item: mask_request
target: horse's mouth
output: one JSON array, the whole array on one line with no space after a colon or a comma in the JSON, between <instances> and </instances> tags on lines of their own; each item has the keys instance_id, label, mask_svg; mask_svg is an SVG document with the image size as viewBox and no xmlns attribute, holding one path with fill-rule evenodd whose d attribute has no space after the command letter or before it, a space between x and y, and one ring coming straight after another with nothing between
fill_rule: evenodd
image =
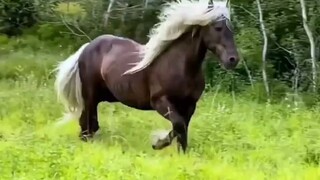
<instances>
[{"instance_id":1,"label":"horse's mouth","mask_svg":"<svg viewBox=\"0 0 320 180\"><path fill-rule=\"evenodd\" d=\"M230 63L232 62L228 63L221 63L221 66L226 70L234 70L237 66L238 63L236 62Z\"/></svg>"}]
</instances>

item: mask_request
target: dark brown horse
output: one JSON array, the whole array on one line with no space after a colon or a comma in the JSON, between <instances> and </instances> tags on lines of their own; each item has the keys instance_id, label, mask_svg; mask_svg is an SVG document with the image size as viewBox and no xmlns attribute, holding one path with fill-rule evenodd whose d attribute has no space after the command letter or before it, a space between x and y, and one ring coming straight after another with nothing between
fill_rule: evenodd
<instances>
[{"instance_id":1,"label":"dark brown horse","mask_svg":"<svg viewBox=\"0 0 320 180\"><path fill-rule=\"evenodd\" d=\"M65 116L65 120L76 117L81 119L79 121L81 129L80 136L84 138L92 137L94 133L98 131L99 127L97 116L97 107L99 102L119 102L130 107L142 110L154 110L172 123L172 130L156 140L151 147L155 149L161 149L171 144L172 140L176 137L178 144L185 152L187 145L188 126L191 118L195 111L197 103L205 87L204 75L201 67L208 49L220 59L221 64L227 69L235 68L238 62L238 55L230 25L230 17L227 2L214 2L209 6L208 2L184 0L180 2L167 3L159 16L160 22L151 32L149 41L146 45L142 45L132 40L111 35L103 35L84 45L74 54L60 64L55 85L57 89L58 95L65 105L68 111L68 115L74 115L73 117Z\"/></svg>"}]
</instances>

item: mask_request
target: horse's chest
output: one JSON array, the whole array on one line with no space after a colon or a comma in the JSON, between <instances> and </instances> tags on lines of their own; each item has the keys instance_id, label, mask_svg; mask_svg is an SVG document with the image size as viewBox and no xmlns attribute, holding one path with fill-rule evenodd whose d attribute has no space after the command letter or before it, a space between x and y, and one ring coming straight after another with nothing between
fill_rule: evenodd
<instances>
[{"instance_id":1,"label":"horse's chest","mask_svg":"<svg viewBox=\"0 0 320 180\"><path fill-rule=\"evenodd\" d=\"M200 97L204 89L205 85L204 79L200 77L198 77L196 78L180 79L178 78L173 81L168 87L170 88L170 92L174 92L172 94L183 97L191 97L197 99Z\"/></svg>"},{"instance_id":2,"label":"horse's chest","mask_svg":"<svg viewBox=\"0 0 320 180\"><path fill-rule=\"evenodd\" d=\"M154 97L163 96L168 96L173 98L182 99L191 99L198 100L200 97L205 87L204 78L201 73L191 75L185 73L186 71L182 68L171 68L165 64L158 68L154 68L149 75L150 92L151 96L156 96ZM158 67L162 64L158 65L153 67Z\"/></svg>"}]
</instances>

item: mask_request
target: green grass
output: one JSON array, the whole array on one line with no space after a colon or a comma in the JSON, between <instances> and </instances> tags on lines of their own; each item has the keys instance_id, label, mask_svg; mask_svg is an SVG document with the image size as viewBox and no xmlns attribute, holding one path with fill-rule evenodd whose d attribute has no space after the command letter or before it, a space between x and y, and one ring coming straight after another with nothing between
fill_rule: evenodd
<instances>
[{"instance_id":1,"label":"green grass","mask_svg":"<svg viewBox=\"0 0 320 180\"><path fill-rule=\"evenodd\" d=\"M14 64L20 64L25 69L34 69L26 72L29 76L8 79L12 76L4 76L0 82L0 179L86 179L90 178L103 179L201 179L295 179L320 179L319 163L320 159L320 115L319 108L307 109L302 106L297 108L290 107L286 104L260 104L250 101L238 94L234 99L228 94L220 93L216 94L208 93L203 96L190 125L190 148L187 155L178 155L175 144L161 151L152 150L150 142L150 132L159 129L169 129L171 125L156 113L132 109L119 104L110 104L104 103L99 106L99 115L101 130L95 137L94 142L86 143L82 142L77 138L79 127L76 121L59 128L53 125L60 116L61 118L62 106L57 103L52 80L42 77L49 77L49 71L55 61L63 59L58 55L42 54L26 55L15 53L0 59L0 72L11 73L10 68L14 71ZM42 59L46 59L48 64L40 63ZM39 68L31 68L38 63Z\"/></svg>"}]
</instances>

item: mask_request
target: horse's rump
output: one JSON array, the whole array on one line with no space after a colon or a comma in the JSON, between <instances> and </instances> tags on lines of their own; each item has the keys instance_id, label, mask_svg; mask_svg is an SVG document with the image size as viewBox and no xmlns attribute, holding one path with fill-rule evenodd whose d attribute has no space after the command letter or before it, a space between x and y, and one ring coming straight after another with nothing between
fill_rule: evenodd
<instances>
[{"instance_id":1,"label":"horse's rump","mask_svg":"<svg viewBox=\"0 0 320 180\"><path fill-rule=\"evenodd\" d=\"M79 60L80 68L80 74L82 74L82 80L88 82L88 88L95 87L106 89L119 101L123 102L124 104L138 108L146 109L150 108L149 99L149 89L147 85L148 83L143 71L133 75L123 75L123 73L132 67L136 63L141 60L140 54L143 47L144 46L130 39L109 35L102 35L93 40L83 53ZM108 102L110 100L103 98Z\"/></svg>"}]
</instances>

